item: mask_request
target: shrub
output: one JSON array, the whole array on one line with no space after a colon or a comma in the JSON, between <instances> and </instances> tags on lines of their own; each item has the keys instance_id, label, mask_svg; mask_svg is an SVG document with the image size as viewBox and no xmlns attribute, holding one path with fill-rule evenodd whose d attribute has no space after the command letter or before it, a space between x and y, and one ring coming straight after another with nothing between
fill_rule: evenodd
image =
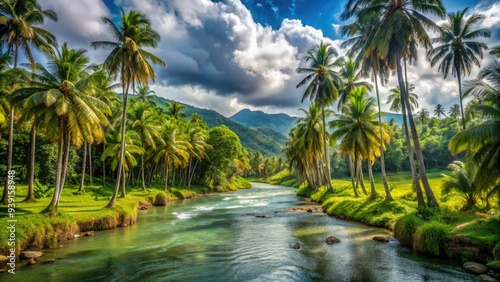
<instances>
[{"instance_id":1,"label":"shrub","mask_svg":"<svg viewBox=\"0 0 500 282\"><path fill-rule=\"evenodd\" d=\"M166 193L162 192L158 192L155 196L154 202L154 206L165 206L167 203L167 197Z\"/></svg>"},{"instance_id":2,"label":"shrub","mask_svg":"<svg viewBox=\"0 0 500 282\"><path fill-rule=\"evenodd\" d=\"M432 221L423 224L417 228L417 230L413 239L413 247L416 251L427 253L438 256L442 254L442 249L444 241L448 234L449 229L448 226L440 222Z\"/></svg>"},{"instance_id":3,"label":"shrub","mask_svg":"<svg viewBox=\"0 0 500 282\"><path fill-rule=\"evenodd\" d=\"M414 235L417 229L424 222L414 214L409 214L402 217L396 221L394 228L394 235L396 239L398 239L401 244L405 245L409 245L413 244Z\"/></svg>"}]
</instances>

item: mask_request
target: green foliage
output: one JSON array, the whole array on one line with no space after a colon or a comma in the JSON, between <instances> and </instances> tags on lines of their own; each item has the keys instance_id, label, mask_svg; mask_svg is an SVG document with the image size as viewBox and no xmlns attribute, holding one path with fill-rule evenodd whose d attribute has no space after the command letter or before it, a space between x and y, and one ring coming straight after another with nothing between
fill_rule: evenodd
<instances>
[{"instance_id":1,"label":"green foliage","mask_svg":"<svg viewBox=\"0 0 500 282\"><path fill-rule=\"evenodd\" d=\"M165 206L167 203L167 194L163 192L158 192L155 196L153 204L155 206Z\"/></svg>"},{"instance_id":2,"label":"green foliage","mask_svg":"<svg viewBox=\"0 0 500 282\"><path fill-rule=\"evenodd\" d=\"M44 198L51 196L50 191L54 187L48 187L42 184L37 180L35 180L34 190L34 194L35 198L39 199Z\"/></svg>"},{"instance_id":3,"label":"green foliage","mask_svg":"<svg viewBox=\"0 0 500 282\"><path fill-rule=\"evenodd\" d=\"M443 223L439 222L431 221L432 222L427 222L418 227L415 233L413 240L413 248L418 251L431 254L438 256L443 254L443 244L445 240L449 234L449 226Z\"/></svg>"},{"instance_id":4,"label":"green foliage","mask_svg":"<svg viewBox=\"0 0 500 282\"><path fill-rule=\"evenodd\" d=\"M394 237L399 240L400 244L409 245L413 244L414 236L417 229L424 222L414 214L409 214L402 217L397 220L394 226Z\"/></svg>"}]
</instances>

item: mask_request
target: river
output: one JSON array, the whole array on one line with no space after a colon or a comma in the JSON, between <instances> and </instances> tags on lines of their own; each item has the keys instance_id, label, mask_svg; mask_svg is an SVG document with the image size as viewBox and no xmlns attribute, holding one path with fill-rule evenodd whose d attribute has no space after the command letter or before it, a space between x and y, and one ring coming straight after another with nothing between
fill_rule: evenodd
<instances>
[{"instance_id":1,"label":"river","mask_svg":"<svg viewBox=\"0 0 500 282\"><path fill-rule=\"evenodd\" d=\"M156 207L139 213L137 224L112 230L96 232L94 237L85 237L63 243L64 247L45 251L45 259L54 258L56 263L18 268L15 275L5 274L0 275L2 281L239 281L461 281L478 281L477 277L465 273L458 265L418 254L395 241L387 243L376 242L371 239L373 235L389 235L388 231L334 218L321 213L287 212L287 208L299 205L310 205L309 200L295 196L293 188L255 183L253 188L230 193L214 194L199 198L171 203L166 207ZM337 236L342 243L327 246L324 239L329 236ZM299 243L301 248L297 250L289 246L294 243ZM272 218L259 218L255 215L268 215Z\"/></svg>"}]
</instances>

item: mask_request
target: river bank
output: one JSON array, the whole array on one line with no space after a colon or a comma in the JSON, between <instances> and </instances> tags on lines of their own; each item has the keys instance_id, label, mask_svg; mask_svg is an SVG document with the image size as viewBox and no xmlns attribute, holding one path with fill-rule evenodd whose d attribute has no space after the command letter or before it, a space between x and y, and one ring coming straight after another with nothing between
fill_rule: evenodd
<instances>
[{"instance_id":1,"label":"river bank","mask_svg":"<svg viewBox=\"0 0 500 282\"><path fill-rule=\"evenodd\" d=\"M386 201L383 196L381 180L376 178L376 184L379 190L379 196L374 200L368 200L365 195L356 199L353 195L351 181L335 179L331 181L335 190L333 194L324 187L314 191L299 183L285 171L281 172L262 181L273 184L291 185L295 187L297 195L309 198L313 201L321 204L324 211L328 214L337 218L360 222L371 226L382 227L394 232L394 236L403 244L421 253L433 256L446 258L461 263L472 261L481 262L498 271L500 270L500 221L498 208L487 211L478 208L468 211L460 211L463 204L459 194L442 194L440 187L442 174L448 172L436 170L428 172L429 181L441 205L439 210L428 209L417 213L416 204L416 197L411 186L411 176L404 173L388 174L388 180L394 201Z\"/></svg>"},{"instance_id":2,"label":"river bank","mask_svg":"<svg viewBox=\"0 0 500 282\"><path fill-rule=\"evenodd\" d=\"M166 194L160 186L154 186L145 191L138 188L130 189L126 198L118 198L114 209L103 208L108 202L114 185L109 184L105 186L86 186L86 193L77 193L78 187L70 184L63 191L63 199L60 204L58 216L51 216L39 213L50 203L50 195L46 195L35 202L23 202L27 189L26 185L17 185L15 214L13 218L9 219L6 206L0 207L0 230L5 230L13 223L8 219L15 220L15 236L14 240L9 241L9 232L0 232L0 268L6 264L5 256L9 255L13 248L17 257L23 250L39 250L63 247L64 242L81 236L90 235L94 231L108 230L135 224L137 220L138 210L143 210L151 206L159 206L181 200L194 198L217 192L226 192L231 190L250 188L251 184L242 178L238 178L229 189L222 191L214 191L202 186L182 187L170 187Z\"/></svg>"}]
</instances>

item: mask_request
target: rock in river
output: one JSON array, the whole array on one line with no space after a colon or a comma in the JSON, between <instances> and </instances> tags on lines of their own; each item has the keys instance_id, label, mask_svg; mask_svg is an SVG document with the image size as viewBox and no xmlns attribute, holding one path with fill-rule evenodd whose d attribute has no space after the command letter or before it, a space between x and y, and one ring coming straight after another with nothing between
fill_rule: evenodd
<instances>
[{"instance_id":1,"label":"rock in river","mask_svg":"<svg viewBox=\"0 0 500 282\"><path fill-rule=\"evenodd\" d=\"M374 236L372 239L376 241L383 242L389 242L390 240L390 238L389 237L381 236Z\"/></svg>"},{"instance_id":2,"label":"rock in river","mask_svg":"<svg viewBox=\"0 0 500 282\"><path fill-rule=\"evenodd\" d=\"M464 262L463 268L468 271L477 274L484 274L488 272L488 268L486 266L479 263L473 262L466 262L465 264Z\"/></svg>"},{"instance_id":3,"label":"rock in river","mask_svg":"<svg viewBox=\"0 0 500 282\"><path fill-rule=\"evenodd\" d=\"M481 281L486 282L498 282L498 280L490 276L485 274L482 274L478 277L480 277Z\"/></svg>"},{"instance_id":4,"label":"rock in river","mask_svg":"<svg viewBox=\"0 0 500 282\"><path fill-rule=\"evenodd\" d=\"M34 258L36 259L42 257L44 254L42 252L38 251L25 251L21 252L20 256L19 256L21 260L31 259Z\"/></svg>"},{"instance_id":5,"label":"rock in river","mask_svg":"<svg viewBox=\"0 0 500 282\"><path fill-rule=\"evenodd\" d=\"M327 240L325 240L327 244L331 244L340 243L341 241L341 240L333 236L329 236L329 237L325 239Z\"/></svg>"},{"instance_id":6,"label":"rock in river","mask_svg":"<svg viewBox=\"0 0 500 282\"><path fill-rule=\"evenodd\" d=\"M296 249L300 249L300 244L299 243L295 243L291 245L291 248Z\"/></svg>"}]
</instances>

